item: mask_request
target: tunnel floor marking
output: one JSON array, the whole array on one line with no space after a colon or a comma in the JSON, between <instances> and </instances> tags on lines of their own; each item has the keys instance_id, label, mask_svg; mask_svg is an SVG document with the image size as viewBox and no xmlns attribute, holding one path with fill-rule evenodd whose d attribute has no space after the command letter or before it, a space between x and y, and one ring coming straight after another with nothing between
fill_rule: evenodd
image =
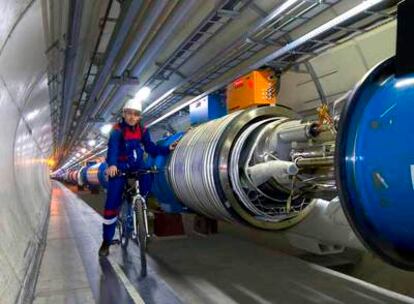
<instances>
[{"instance_id":1,"label":"tunnel floor marking","mask_svg":"<svg viewBox=\"0 0 414 304\"><path fill-rule=\"evenodd\" d=\"M409 296L404 295L381 287L354 277L351 277L346 275L324 267L319 265L309 263L310 267L319 271L326 273L335 277L338 277L351 282L357 283L358 285L366 288L377 293L405 303L409 303L414 304L414 299Z\"/></svg>"},{"instance_id":2,"label":"tunnel floor marking","mask_svg":"<svg viewBox=\"0 0 414 304\"><path fill-rule=\"evenodd\" d=\"M139 293L130 281L116 261L114 261L112 257L107 257L107 258L119 279L122 283L130 296L134 302L134 303L141 304L145 304L144 300L141 297Z\"/></svg>"}]
</instances>

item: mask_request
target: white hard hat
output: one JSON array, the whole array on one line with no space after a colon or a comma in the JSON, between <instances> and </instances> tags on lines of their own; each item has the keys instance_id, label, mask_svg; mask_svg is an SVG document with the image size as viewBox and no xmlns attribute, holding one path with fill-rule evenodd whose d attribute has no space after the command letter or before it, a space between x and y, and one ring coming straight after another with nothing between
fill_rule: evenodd
<instances>
[{"instance_id":1,"label":"white hard hat","mask_svg":"<svg viewBox=\"0 0 414 304\"><path fill-rule=\"evenodd\" d=\"M136 99L129 99L125 104L122 110L129 109L135 110L141 112L142 110L142 105L141 101L140 101Z\"/></svg>"}]
</instances>

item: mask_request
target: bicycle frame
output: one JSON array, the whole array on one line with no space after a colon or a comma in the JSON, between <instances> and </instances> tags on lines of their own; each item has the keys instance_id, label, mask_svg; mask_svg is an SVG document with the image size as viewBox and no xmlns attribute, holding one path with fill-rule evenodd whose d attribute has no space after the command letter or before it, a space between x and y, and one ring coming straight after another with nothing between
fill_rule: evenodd
<instances>
[{"instance_id":1,"label":"bicycle frame","mask_svg":"<svg viewBox=\"0 0 414 304\"><path fill-rule=\"evenodd\" d=\"M126 222L129 215L129 211L125 214L121 215L118 220L121 228L120 235L120 242L123 248L127 248L128 244L128 239L130 238L136 241L139 246L141 259L141 274L144 278L147 273L146 257L145 255L147 239L150 237L149 232L148 220L147 213L147 206L145 197L141 194L140 189L139 180L134 178L135 184L135 191L133 195L128 194L127 199L129 205L128 208L132 208L132 217L133 225L132 229L133 231L125 233L122 229L124 229L124 227L128 227L128 224L123 227L123 222ZM122 242L123 238L126 234L126 240Z\"/></svg>"}]
</instances>

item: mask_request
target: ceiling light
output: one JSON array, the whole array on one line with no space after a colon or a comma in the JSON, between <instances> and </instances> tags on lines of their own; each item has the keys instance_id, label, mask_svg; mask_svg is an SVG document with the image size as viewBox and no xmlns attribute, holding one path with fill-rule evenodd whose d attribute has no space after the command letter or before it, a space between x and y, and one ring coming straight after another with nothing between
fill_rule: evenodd
<instances>
[{"instance_id":1,"label":"ceiling light","mask_svg":"<svg viewBox=\"0 0 414 304\"><path fill-rule=\"evenodd\" d=\"M102 134L104 135L108 135L112 129L112 124L105 124L105 125L100 128L102 129L100 129Z\"/></svg>"},{"instance_id":2,"label":"ceiling light","mask_svg":"<svg viewBox=\"0 0 414 304\"><path fill-rule=\"evenodd\" d=\"M135 94L134 99L141 101L143 101L147 99L151 93L151 89L150 88L145 86L145 87L142 88Z\"/></svg>"},{"instance_id":3,"label":"ceiling light","mask_svg":"<svg viewBox=\"0 0 414 304\"><path fill-rule=\"evenodd\" d=\"M96 140L92 139L90 140L89 140L87 144L91 147L95 146L96 144Z\"/></svg>"},{"instance_id":4,"label":"ceiling light","mask_svg":"<svg viewBox=\"0 0 414 304\"><path fill-rule=\"evenodd\" d=\"M31 120L39 114L40 112L39 110L35 110L27 114L26 118L28 119L26 120Z\"/></svg>"},{"instance_id":5,"label":"ceiling light","mask_svg":"<svg viewBox=\"0 0 414 304\"><path fill-rule=\"evenodd\" d=\"M175 86L175 87L171 89L164 94L156 100L146 107L143 111L144 114L146 112L161 102L174 92L178 87L179 86Z\"/></svg>"},{"instance_id":6,"label":"ceiling light","mask_svg":"<svg viewBox=\"0 0 414 304\"><path fill-rule=\"evenodd\" d=\"M87 151L87 149L85 148L81 148L81 153L85 154Z\"/></svg>"},{"instance_id":7,"label":"ceiling light","mask_svg":"<svg viewBox=\"0 0 414 304\"><path fill-rule=\"evenodd\" d=\"M340 15L332 19L318 27L300 37L292 42L277 50L273 53L267 56L254 65L257 66L261 66L271 61L278 59L287 53L297 48L302 45L306 42L317 37L322 34L341 24L357 15L362 13L385 0L366 0Z\"/></svg>"}]
</instances>

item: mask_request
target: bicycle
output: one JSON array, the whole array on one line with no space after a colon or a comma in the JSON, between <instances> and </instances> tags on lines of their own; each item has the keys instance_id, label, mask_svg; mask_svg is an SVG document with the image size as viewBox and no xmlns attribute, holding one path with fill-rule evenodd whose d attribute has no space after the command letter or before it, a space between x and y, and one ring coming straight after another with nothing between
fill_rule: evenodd
<instances>
[{"instance_id":1,"label":"bicycle","mask_svg":"<svg viewBox=\"0 0 414 304\"><path fill-rule=\"evenodd\" d=\"M147 268L146 255L147 243L150 236L149 234L148 221L148 210L145 196L140 193L139 176L146 174L156 173L158 171L150 170L137 170L139 171L127 172L122 172L118 175L126 176L127 180L123 196L123 200L117 222L117 226L119 235L119 242L122 248L127 249L130 239L134 240L138 245L140 250L141 270L141 276L144 277L147 275ZM131 178L134 182L134 186L129 185Z\"/></svg>"}]
</instances>

